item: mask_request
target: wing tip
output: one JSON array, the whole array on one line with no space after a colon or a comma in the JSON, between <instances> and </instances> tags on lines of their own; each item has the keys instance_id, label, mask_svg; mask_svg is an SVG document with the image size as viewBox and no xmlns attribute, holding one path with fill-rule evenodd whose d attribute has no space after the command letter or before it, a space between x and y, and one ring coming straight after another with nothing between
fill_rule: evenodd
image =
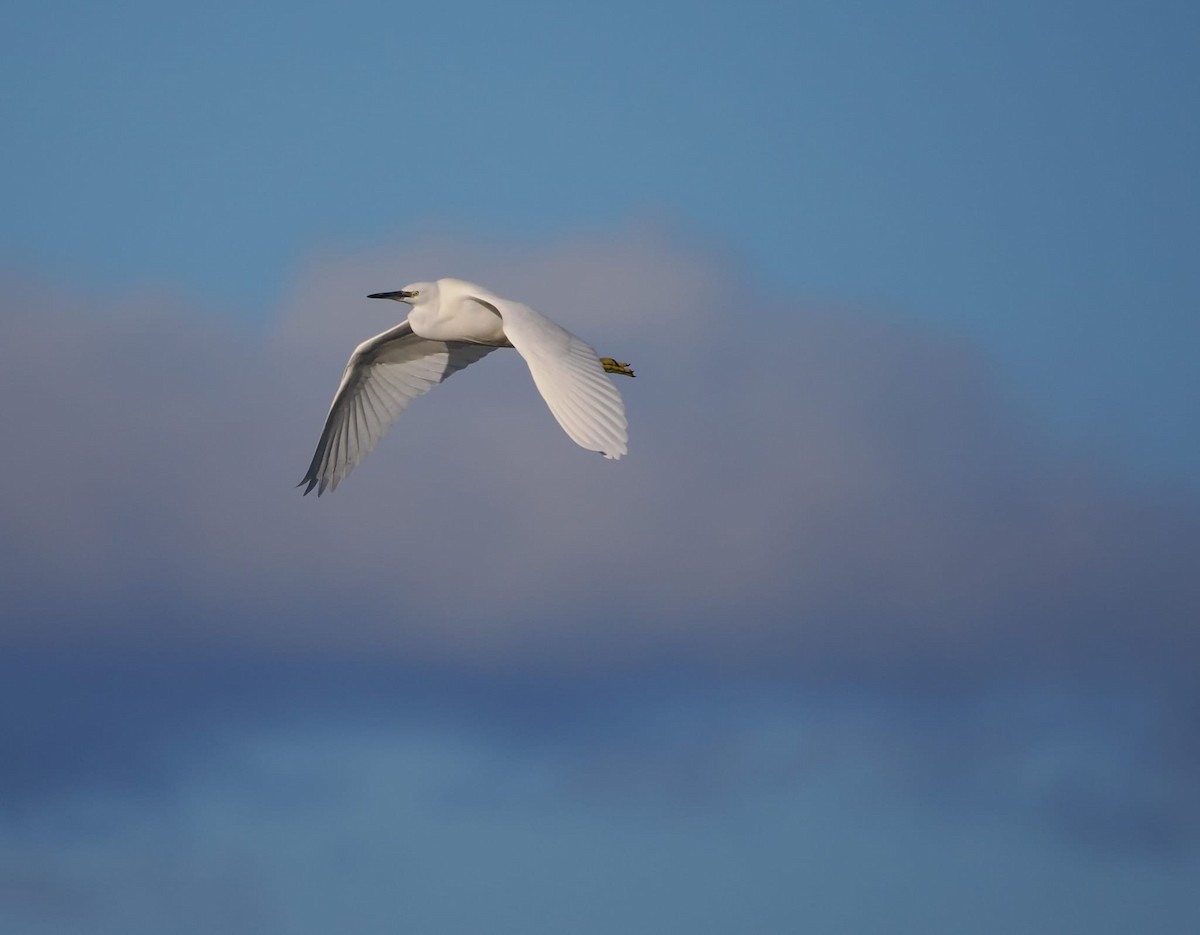
<instances>
[{"instance_id":1,"label":"wing tip","mask_svg":"<svg viewBox=\"0 0 1200 935\"><path fill-rule=\"evenodd\" d=\"M615 445L611 447L601 447L593 449L602 456L605 460L619 460L623 457L628 454L628 449L627 444L623 439Z\"/></svg>"},{"instance_id":2,"label":"wing tip","mask_svg":"<svg viewBox=\"0 0 1200 935\"><path fill-rule=\"evenodd\" d=\"M318 498L324 493L328 485L328 481L323 478L319 479L314 475L306 475L296 486L305 488L302 493L302 496L306 496L316 488Z\"/></svg>"}]
</instances>

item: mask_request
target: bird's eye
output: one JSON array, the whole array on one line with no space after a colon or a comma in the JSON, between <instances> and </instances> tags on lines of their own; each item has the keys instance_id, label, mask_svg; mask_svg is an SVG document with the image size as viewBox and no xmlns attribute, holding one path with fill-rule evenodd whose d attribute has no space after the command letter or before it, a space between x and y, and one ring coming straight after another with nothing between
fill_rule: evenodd
<instances>
[{"instance_id":1,"label":"bird's eye","mask_svg":"<svg viewBox=\"0 0 1200 935\"><path fill-rule=\"evenodd\" d=\"M412 297L416 297L419 296L420 292L419 290L413 290L411 294Z\"/></svg>"}]
</instances>

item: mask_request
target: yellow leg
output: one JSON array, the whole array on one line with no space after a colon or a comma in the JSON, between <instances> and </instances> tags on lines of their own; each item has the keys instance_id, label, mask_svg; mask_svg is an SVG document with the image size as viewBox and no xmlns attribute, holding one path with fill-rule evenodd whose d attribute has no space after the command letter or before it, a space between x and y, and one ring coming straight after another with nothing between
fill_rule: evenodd
<instances>
[{"instance_id":1,"label":"yellow leg","mask_svg":"<svg viewBox=\"0 0 1200 935\"><path fill-rule=\"evenodd\" d=\"M634 371L630 367L628 363L619 362L612 358L608 357L601 357L599 359L604 368L605 372L623 375L630 377L635 377Z\"/></svg>"}]
</instances>

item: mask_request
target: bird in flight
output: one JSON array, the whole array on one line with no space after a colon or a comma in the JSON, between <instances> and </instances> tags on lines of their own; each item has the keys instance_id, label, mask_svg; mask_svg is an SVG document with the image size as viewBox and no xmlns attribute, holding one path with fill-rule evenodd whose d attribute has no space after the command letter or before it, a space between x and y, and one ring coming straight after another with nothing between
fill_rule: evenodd
<instances>
[{"instance_id":1,"label":"bird in flight","mask_svg":"<svg viewBox=\"0 0 1200 935\"><path fill-rule=\"evenodd\" d=\"M369 298L396 300L412 307L405 321L359 345L351 355L329 409L311 464L300 485L305 492L332 490L361 462L414 398L500 347L515 348L525 361L546 404L567 435L580 446L614 460L627 453L627 425L622 399L606 373L635 376L628 364L597 355L590 346L532 308L460 279L445 278L432 282L418 282L395 291L372 294Z\"/></svg>"}]
</instances>

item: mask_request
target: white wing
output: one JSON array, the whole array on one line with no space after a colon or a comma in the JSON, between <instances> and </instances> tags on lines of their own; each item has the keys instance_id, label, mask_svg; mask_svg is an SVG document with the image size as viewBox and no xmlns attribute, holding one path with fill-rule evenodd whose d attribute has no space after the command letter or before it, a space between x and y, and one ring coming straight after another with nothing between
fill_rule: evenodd
<instances>
[{"instance_id":1,"label":"white wing","mask_svg":"<svg viewBox=\"0 0 1200 935\"><path fill-rule=\"evenodd\" d=\"M502 319L505 335L526 362L537 387L552 413L569 437L583 448L602 453L607 459L618 459L628 451L627 423L622 400L611 380L607 377L595 351L587 344L544 316L525 305L487 293L480 299L495 307Z\"/></svg>"},{"instance_id":2,"label":"white wing","mask_svg":"<svg viewBox=\"0 0 1200 935\"><path fill-rule=\"evenodd\" d=\"M328 488L332 491L375 446L411 401L459 370L481 359L496 348L472 343L432 341L416 336L407 321L360 344L351 355L332 403L308 471L299 486L307 485L305 495L317 486L319 496Z\"/></svg>"}]
</instances>

